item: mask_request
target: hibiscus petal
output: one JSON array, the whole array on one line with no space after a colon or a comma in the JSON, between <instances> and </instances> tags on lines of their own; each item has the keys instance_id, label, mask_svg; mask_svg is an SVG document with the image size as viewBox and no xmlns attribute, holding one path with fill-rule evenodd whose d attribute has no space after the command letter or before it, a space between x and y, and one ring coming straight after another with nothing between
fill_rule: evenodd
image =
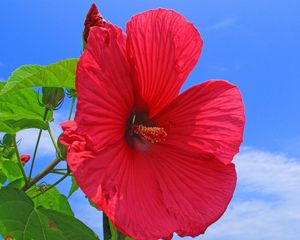
<instances>
[{"instance_id":1,"label":"hibiscus petal","mask_svg":"<svg viewBox=\"0 0 300 240\"><path fill-rule=\"evenodd\" d=\"M158 126L166 127L168 136L165 143L177 149L192 153L198 153L200 157L202 153L210 154L215 158L226 164L230 163L236 153L238 153L241 142L242 143L245 120L243 102L239 91L237 87L225 81L215 81L211 80L199 85L193 87L183 93L161 112L154 118Z\"/></svg>"},{"instance_id":2,"label":"hibiscus petal","mask_svg":"<svg viewBox=\"0 0 300 240\"><path fill-rule=\"evenodd\" d=\"M211 156L204 154L200 155L171 147L163 144L157 144L152 150L148 160L155 159L156 170L154 172L163 196L163 201L170 217L176 221L176 226L172 230L178 233L180 237L189 236L194 237L204 233L208 226L220 218L226 209L232 197L236 184L236 174L234 164L225 165Z\"/></svg>"},{"instance_id":3,"label":"hibiscus petal","mask_svg":"<svg viewBox=\"0 0 300 240\"><path fill-rule=\"evenodd\" d=\"M95 144L99 148L107 144L113 143L124 136L126 122L132 110L134 101L133 94L133 86L130 77L130 71L125 52L126 38L122 30L106 22L105 27L93 27L90 32L86 49L81 57L77 67L76 82L76 87L78 94L78 101L75 119L78 126L78 131L85 133L92 137Z\"/></svg>"},{"instance_id":4,"label":"hibiscus petal","mask_svg":"<svg viewBox=\"0 0 300 240\"><path fill-rule=\"evenodd\" d=\"M183 83L198 61L202 47L202 40L198 32L193 25L186 20L183 16L171 10L161 9L144 12L144 13L135 16L127 23L127 48L130 61L135 73L137 88L139 89L142 100L147 104L150 117L157 113L177 96Z\"/></svg>"}]
</instances>

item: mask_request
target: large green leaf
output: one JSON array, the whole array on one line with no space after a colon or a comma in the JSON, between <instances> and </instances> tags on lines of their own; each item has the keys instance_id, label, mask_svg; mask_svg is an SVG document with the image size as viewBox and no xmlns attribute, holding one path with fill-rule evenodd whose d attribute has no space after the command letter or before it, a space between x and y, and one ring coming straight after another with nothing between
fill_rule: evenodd
<instances>
[{"instance_id":1,"label":"large green leaf","mask_svg":"<svg viewBox=\"0 0 300 240\"><path fill-rule=\"evenodd\" d=\"M56 63L45 66L35 65L26 65L19 68L15 70L9 78L6 85L0 92L0 96L5 94L13 90L18 90L26 88L42 86L45 87L56 87L71 88L75 88L75 75L78 59L73 58L60 61Z\"/></svg>"},{"instance_id":2,"label":"large green leaf","mask_svg":"<svg viewBox=\"0 0 300 240\"><path fill-rule=\"evenodd\" d=\"M1 96L0 97L0 132L15 133L23 129L30 128L34 128L47 129L48 125L43 119L44 113L44 107L40 106L38 102L39 94L35 91L31 89L23 89L16 92L13 91ZM52 120L52 111L48 115L48 120ZM3 88L4 83L0 82L0 88L4 89L6 85Z\"/></svg>"},{"instance_id":3,"label":"large green leaf","mask_svg":"<svg viewBox=\"0 0 300 240\"><path fill-rule=\"evenodd\" d=\"M41 185L33 187L27 192L27 194L30 198L35 197L32 199L36 207L42 206L43 207L47 209L50 209L58 211L72 216L74 215L72 210L66 197L66 196L63 195L55 188L54 187L47 191L37 197L34 196L36 196L40 193L44 191L52 185L45 185L41 184Z\"/></svg>"},{"instance_id":4,"label":"large green leaf","mask_svg":"<svg viewBox=\"0 0 300 240\"><path fill-rule=\"evenodd\" d=\"M12 188L2 188L0 191L0 232L4 237L9 235L19 240L94 240L99 238L91 230L81 222L72 216L41 207L34 207L33 201L22 191Z\"/></svg>"}]
</instances>

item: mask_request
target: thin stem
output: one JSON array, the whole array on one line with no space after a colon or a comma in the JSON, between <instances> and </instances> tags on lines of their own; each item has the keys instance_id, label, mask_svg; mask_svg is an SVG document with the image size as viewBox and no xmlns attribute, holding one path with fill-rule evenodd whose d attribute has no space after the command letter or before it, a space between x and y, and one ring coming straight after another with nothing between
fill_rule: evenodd
<instances>
[{"instance_id":1,"label":"thin stem","mask_svg":"<svg viewBox=\"0 0 300 240\"><path fill-rule=\"evenodd\" d=\"M60 150L57 145L56 141L50 128L50 126L48 126L48 132L52 142L55 148L55 149L59 156L61 156L61 154Z\"/></svg>"},{"instance_id":2,"label":"thin stem","mask_svg":"<svg viewBox=\"0 0 300 240\"><path fill-rule=\"evenodd\" d=\"M53 168L54 170L54 167L62 160L60 159L62 158L58 157L43 170L34 178L24 187L23 186L23 191L25 191L29 189L31 187L41 179L47 175Z\"/></svg>"},{"instance_id":3,"label":"thin stem","mask_svg":"<svg viewBox=\"0 0 300 240\"><path fill-rule=\"evenodd\" d=\"M32 199L33 199L45 193L56 186L57 185L61 182L67 177L69 176L69 173L67 173L59 179L53 184L44 191L43 191L32 197Z\"/></svg>"},{"instance_id":4,"label":"thin stem","mask_svg":"<svg viewBox=\"0 0 300 240\"><path fill-rule=\"evenodd\" d=\"M37 152L37 151L39 144L42 133L43 130L41 129L40 128L37 140L35 147L33 156L30 168L29 177L29 181L31 178L34 165ZM47 108L45 108L45 110L43 118L44 122L46 120L49 109Z\"/></svg>"},{"instance_id":5,"label":"thin stem","mask_svg":"<svg viewBox=\"0 0 300 240\"><path fill-rule=\"evenodd\" d=\"M23 165L21 161L20 156L17 145L16 139L16 135L14 135L14 146L16 153L18 161L18 164L21 171L24 179L25 181L25 186L27 183L27 177L23 167Z\"/></svg>"},{"instance_id":6,"label":"thin stem","mask_svg":"<svg viewBox=\"0 0 300 240\"><path fill-rule=\"evenodd\" d=\"M53 170L51 170L50 173L62 175L64 175L66 172L59 171Z\"/></svg>"},{"instance_id":7,"label":"thin stem","mask_svg":"<svg viewBox=\"0 0 300 240\"><path fill-rule=\"evenodd\" d=\"M69 121L71 119L74 106L75 100L75 96L73 96L72 99L71 107L68 119Z\"/></svg>"},{"instance_id":8,"label":"thin stem","mask_svg":"<svg viewBox=\"0 0 300 240\"><path fill-rule=\"evenodd\" d=\"M66 168L57 168L53 169L53 171L68 171L68 169Z\"/></svg>"}]
</instances>

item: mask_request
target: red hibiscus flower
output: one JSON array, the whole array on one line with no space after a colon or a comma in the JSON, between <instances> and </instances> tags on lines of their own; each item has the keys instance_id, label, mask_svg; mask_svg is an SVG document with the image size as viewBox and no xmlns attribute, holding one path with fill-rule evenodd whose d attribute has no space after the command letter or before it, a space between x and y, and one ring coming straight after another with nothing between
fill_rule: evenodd
<instances>
[{"instance_id":1,"label":"red hibiscus flower","mask_svg":"<svg viewBox=\"0 0 300 240\"><path fill-rule=\"evenodd\" d=\"M76 88L79 95L75 120L62 123L64 133L60 139L63 144L68 146L67 161L78 184L87 196L99 209L103 210L121 232L135 239L148 239L171 238L175 231L181 236L196 236L202 233L224 213L232 197L236 183L235 165L230 162L239 150L242 139L245 120L242 100L238 88L224 80L211 80L195 86L179 95L180 88L197 62L202 48L202 41L197 29L183 17L172 10L159 9L149 11L135 16L127 23L126 36L120 28L109 23L102 27L91 27L86 49L78 62L76 78Z\"/></svg>"},{"instance_id":2,"label":"red hibiscus flower","mask_svg":"<svg viewBox=\"0 0 300 240\"><path fill-rule=\"evenodd\" d=\"M21 162L25 164L26 163L30 160L30 155L26 154L21 154L20 157Z\"/></svg>"}]
</instances>

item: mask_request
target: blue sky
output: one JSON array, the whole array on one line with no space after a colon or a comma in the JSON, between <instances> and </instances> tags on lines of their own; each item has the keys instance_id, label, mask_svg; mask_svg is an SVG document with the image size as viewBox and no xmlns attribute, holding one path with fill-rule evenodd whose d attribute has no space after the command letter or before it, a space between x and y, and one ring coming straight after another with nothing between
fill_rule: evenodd
<instances>
[{"instance_id":1,"label":"blue sky","mask_svg":"<svg viewBox=\"0 0 300 240\"><path fill-rule=\"evenodd\" d=\"M300 192L296 186L300 186L300 128L299 124L300 82L299 72L300 66L300 32L299 1L295 0L284 1L258 0L227 0L191 0L187 1L173 0L158 1L124 0L101 0L96 2L105 19L123 28L132 15L152 8L163 7L177 10L197 27L205 43L200 61L185 84L184 89L208 79L226 79L238 85L242 93L245 105L247 120L242 150L235 160L239 177L238 187L232 203L223 218L213 225L201 239L271 239L295 239L300 232L296 226L300 224L300 208L295 205L299 200ZM62 1L54 0L9 0L0 2L0 80L6 80L13 70L24 64L49 64L62 59L81 56L81 35L85 16L92 1L66 0ZM98 232L100 227L98 222L99 214L89 209L83 196L78 192L72 199L74 212ZM41 149L40 158L51 157L47 150L49 141L45 140L45 149ZM20 137L32 137L32 130L20 133ZM57 120L64 120L63 114L57 113ZM23 150L26 151L32 145L24 143ZM56 133L60 131L58 127L54 126ZM62 109L68 109L67 102Z\"/></svg>"}]
</instances>

